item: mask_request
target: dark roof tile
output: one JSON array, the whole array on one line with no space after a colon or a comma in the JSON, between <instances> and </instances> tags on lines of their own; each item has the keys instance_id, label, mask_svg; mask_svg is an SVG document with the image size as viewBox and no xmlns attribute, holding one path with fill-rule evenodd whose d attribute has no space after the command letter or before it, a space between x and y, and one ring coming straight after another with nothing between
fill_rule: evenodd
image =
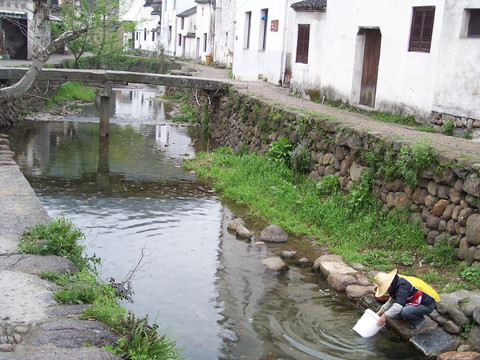
<instances>
[{"instance_id":1,"label":"dark roof tile","mask_svg":"<svg viewBox=\"0 0 480 360\"><path fill-rule=\"evenodd\" d=\"M296 11L323 11L326 9L327 5L327 0L302 0L304 1L297 2L291 5L292 8Z\"/></svg>"},{"instance_id":2,"label":"dark roof tile","mask_svg":"<svg viewBox=\"0 0 480 360\"><path fill-rule=\"evenodd\" d=\"M179 14L177 14L177 17L188 17L196 13L197 11L197 7L195 6L191 8L187 10L186 10Z\"/></svg>"}]
</instances>

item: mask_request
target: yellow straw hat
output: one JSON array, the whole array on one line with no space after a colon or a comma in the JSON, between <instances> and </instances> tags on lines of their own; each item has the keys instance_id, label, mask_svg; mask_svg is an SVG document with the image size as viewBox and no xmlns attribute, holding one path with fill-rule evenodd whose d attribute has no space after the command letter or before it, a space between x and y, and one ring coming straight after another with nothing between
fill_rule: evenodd
<instances>
[{"instance_id":1,"label":"yellow straw hat","mask_svg":"<svg viewBox=\"0 0 480 360\"><path fill-rule=\"evenodd\" d=\"M377 285L376 291L375 294L376 297L380 297L386 293L394 278L397 273L397 269L395 269L389 273L378 272L376 276L375 275L374 281Z\"/></svg>"}]
</instances>

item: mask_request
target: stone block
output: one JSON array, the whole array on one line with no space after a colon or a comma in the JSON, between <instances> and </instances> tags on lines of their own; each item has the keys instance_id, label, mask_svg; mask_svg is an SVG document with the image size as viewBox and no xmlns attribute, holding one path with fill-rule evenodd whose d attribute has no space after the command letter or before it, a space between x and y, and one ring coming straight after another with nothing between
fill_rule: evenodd
<instances>
[{"instance_id":1,"label":"stone block","mask_svg":"<svg viewBox=\"0 0 480 360\"><path fill-rule=\"evenodd\" d=\"M452 218L453 210L455 209L456 205L457 204L453 203L447 206L442 214L442 217L446 220L448 221L449 220Z\"/></svg>"},{"instance_id":2,"label":"stone block","mask_svg":"<svg viewBox=\"0 0 480 360\"><path fill-rule=\"evenodd\" d=\"M450 202L449 201L445 199L441 199L434 205L431 211L431 214L438 216L442 215L445 210L450 204Z\"/></svg>"},{"instance_id":3,"label":"stone block","mask_svg":"<svg viewBox=\"0 0 480 360\"><path fill-rule=\"evenodd\" d=\"M450 200L454 203L459 204L463 197L463 193L455 188L451 188L449 191L449 196Z\"/></svg>"},{"instance_id":4,"label":"stone block","mask_svg":"<svg viewBox=\"0 0 480 360\"><path fill-rule=\"evenodd\" d=\"M346 290L347 286L352 285L357 285L358 283L357 279L353 276L347 274L343 274L332 272L331 271L327 278L328 283L336 290L338 291L342 291L342 292Z\"/></svg>"},{"instance_id":5,"label":"stone block","mask_svg":"<svg viewBox=\"0 0 480 360\"><path fill-rule=\"evenodd\" d=\"M327 277L330 273L347 274L353 275L357 274L357 271L344 263L342 258L337 255L330 254L326 255L321 255L314 263L314 269L319 270Z\"/></svg>"},{"instance_id":6,"label":"stone block","mask_svg":"<svg viewBox=\"0 0 480 360\"><path fill-rule=\"evenodd\" d=\"M473 174L468 175L463 185L462 190L469 194L474 195L472 196L480 197L480 177L475 173L471 173Z\"/></svg>"},{"instance_id":7,"label":"stone block","mask_svg":"<svg viewBox=\"0 0 480 360\"><path fill-rule=\"evenodd\" d=\"M429 357L434 357L448 351L452 351L456 349L458 345L458 341L452 336L441 330L418 333L414 335L410 338L410 342L426 356Z\"/></svg>"},{"instance_id":8,"label":"stone block","mask_svg":"<svg viewBox=\"0 0 480 360\"><path fill-rule=\"evenodd\" d=\"M472 208L468 207L465 208L460 211L460 212L458 220L462 226L465 226L468 219L473 213L474 215L474 211Z\"/></svg>"},{"instance_id":9,"label":"stone block","mask_svg":"<svg viewBox=\"0 0 480 360\"><path fill-rule=\"evenodd\" d=\"M348 285L345 290L347 297L354 299L358 299L373 293L374 286L373 285L369 286L355 285Z\"/></svg>"},{"instance_id":10,"label":"stone block","mask_svg":"<svg viewBox=\"0 0 480 360\"><path fill-rule=\"evenodd\" d=\"M473 214L467 219L466 224L466 237L469 244L474 245L480 245L480 214Z\"/></svg>"}]
</instances>

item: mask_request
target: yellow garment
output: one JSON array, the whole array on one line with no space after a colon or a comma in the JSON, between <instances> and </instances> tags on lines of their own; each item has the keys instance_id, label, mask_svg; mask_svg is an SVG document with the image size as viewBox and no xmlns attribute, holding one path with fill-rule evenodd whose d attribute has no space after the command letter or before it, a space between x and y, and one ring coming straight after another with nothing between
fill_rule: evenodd
<instances>
[{"instance_id":1,"label":"yellow garment","mask_svg":"<svg viewBox=\"0 0 480 360\"><path fill-rule=\"evenodd\" d=\"M412 276L398 275L403 278L412 284L412 286L421 291L429 295L433 298L434 298L436 302L440 302L440 298L438 294L435 290L422 280L418 278Z\"/></svg>"}]
</instances>

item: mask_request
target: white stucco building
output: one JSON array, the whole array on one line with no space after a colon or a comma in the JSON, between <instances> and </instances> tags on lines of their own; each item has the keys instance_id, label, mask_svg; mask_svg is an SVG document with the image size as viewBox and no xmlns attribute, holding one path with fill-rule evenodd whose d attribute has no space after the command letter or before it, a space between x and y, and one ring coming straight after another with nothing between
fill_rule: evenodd
<instances>
[{"instance_id":1,"label":"white stucco building","mask_svg":"<svg viewBox=\"0 0 480 360\"><path fill-rule=\"evenodd\" d=\"M178 20L177 15L195 6L195 0L162 0L162 12L161 23L160 44L164 49L166 56L177 56L178 42L178 35L179 31L178 26Z\"/></svg>"},{"instance_id":2,"label":"white stucco building","mask_svg":"<svg viewBox=\"0 0 480 360\"><path fill-rule=\"evenodd\" d=\"M199 58L198 48L196 42L196 35L195 31L196 27L196 23L197 7L195 6L177 15L177 26L178 30L177 39L177 45L176 56L191 59L195 59Z\"/></svg>"},{"instance_id":3,"label":"white stucco building","mask_svg":"<svg viewBox=\"0 0 480 360\"><path fill-rule=\"evenodd\" d=\"M283 83L286 65L287 21L287 14L292 1L286 0L266 0L262 1L247 0L237 3L236 18L236 29L234 51L234 58L232 71L235 78L241 80L262 80L277 84Z\"/></svg>"},{"instance_id":4,"label":"white stucco building","mask_svg":"<svg viewBox=\"0 0 480 360\"><path fill-rule=\"evenodd\" d=\"M480 3L475 0L408 0L399 2L394 0L372 0L360 2L353 0L335 0L323 1L309 0L293 4L296 32L293 36L292 47L286 50L292 54L292 71L291 88L301 94L324 96L329 99L367 106L379 110L413 115L420 121L427 122L433 111L461 117L480 119L480 76L474 65L480 63ZM309 32L308 61L298 61L298 41L301 30ZM308 5L325 6L325 10L308 11Z\"/></svg>"},{"instance_id":5,"label":"white stucco building","mask_svg":"<svg viewBox=\"0 0 480 360\"><path fill-rule=\"evenodd\" d=\"M196 29L196 35L198 52L198 56L201 61L206 62L206 56L212 57L213 53L213 48L215 29L215 14L214 16L215 8L215 0L196 0L197 6Z\"/></svg>"},{"instance_id":6,"label":"white stucco building","mask_svg":"<svg viewBox=\"0 0 480 360\"><path fill-rule=\"evenodd\" d=\"M122 12L122 20L127 21L136 21L136 27L133 36L132 48L152 55L157 54L160 49L159 47L160 17L159 5L161 5L161 1L145 0L147 1L134 1L129 4L129 8ZM124 34L124 44L126 44L130 38L131 34Z\"/></svg>"}]
</instances>

